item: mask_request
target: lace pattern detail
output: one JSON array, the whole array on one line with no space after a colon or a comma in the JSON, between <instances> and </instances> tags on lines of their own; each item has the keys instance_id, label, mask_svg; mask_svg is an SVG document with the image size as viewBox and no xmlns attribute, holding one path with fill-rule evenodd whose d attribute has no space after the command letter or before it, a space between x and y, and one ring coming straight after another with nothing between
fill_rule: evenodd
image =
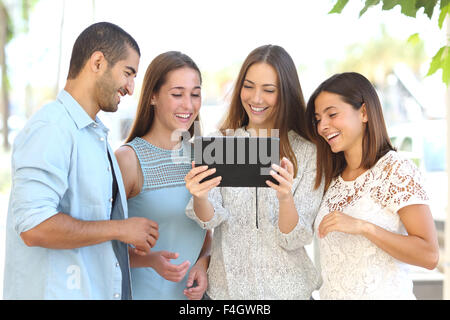
<instances>
[{"instance_id":1,"label":"lace pattern detail","mask_svg":"<svg viewBox=\"0 0 450 320\"><path fill-rule=\"evenodd\" d=\"M320 287L320 276L306 252L304 246L312 242L313 236L313 224L323 195L323 185L316 190L313 188L315 180L316 156L315 146L291 131L289 139L298 161L298 175L294 180L293 189L294 201L300 218L296 226L289 234L283 234L278 227L278 213L279 207L276 192L270 188L215 188L209 192L209 199L215 210L214 218L207 222L202 222L196 216L193 210L193 200L188 204L186 214L204 228L214 229L210 265L208 271L209 286L207 292L212 299L309 299L312 292ZM235 135L248 136L246 130L238 129ZM256 216L256 200L258 204L258 213ZM258 218L258 229L255 225Z\"/></svg>"},{"instance_id":2,"label":"lace pattern detail","mask_svg":"<svg viewBox=\"0 0 450 320\"><path fill-rule=\"evenodd\" d=\"M378 161L376 165L353 181L345 181L340 177L334 179L324 197L315 222L315 228L316 232L324 216L334 211L340 211L353 217L371 222L389 231L401 234L407 234L397 212L403 207L414 204L428 204L428 197L424 188L422 178L419 171L411 161L404 159L395 151L390 151ZM324 299L415 299L412 290L412 283L408 276L408 265L397 260L389 255L363 236L346 234L339 232L331 232L324 238L319 240L320 248L321 270L323 281L323 285L320 290L320 296Z\"/></svg>"}]
</instances>

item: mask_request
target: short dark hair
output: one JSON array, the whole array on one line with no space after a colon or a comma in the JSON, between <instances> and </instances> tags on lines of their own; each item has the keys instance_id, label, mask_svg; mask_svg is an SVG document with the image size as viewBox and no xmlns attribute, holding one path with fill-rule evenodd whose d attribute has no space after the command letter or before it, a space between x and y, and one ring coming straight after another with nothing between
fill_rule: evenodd
<instances>
[{"instance_id":1,"label":"short dark hair","mask_svg":"<svg viewBox=\"0 0 450 320\"><path fill-rule=\"evenodd\" d=\"M113 66L116 62L125 58L128 46L135 50L140 57L140 50L138 45L134 38L117 25L107 22L100 22L91 25L82 32L77 38L73 47L69 70L68 79L73 79L78 76L79 73L84 66L86 62L95 51L101 51L110 65Z\"/></svg>"}]
</instances>

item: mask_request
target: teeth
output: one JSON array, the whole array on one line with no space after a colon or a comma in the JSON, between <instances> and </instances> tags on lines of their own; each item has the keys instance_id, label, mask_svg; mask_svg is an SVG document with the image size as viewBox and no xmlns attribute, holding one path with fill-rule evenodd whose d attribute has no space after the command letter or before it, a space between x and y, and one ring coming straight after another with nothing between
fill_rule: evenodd
<instances>
[{"instance_id":1,"label":"teeth","mask_svg":"<svg viewBox=\"0 0 450 320\"><path fill-rule=\"evenodd\" d=\"M185 119L188 119L191 115L192 114L176 114L176 118L177 117Z\"/></svg>"},{"instance_id":2,"label":"teeth","mask_svg":"<svg viewBox=\"0 0 450 320\"><path fill-rule=\"evenodd\" d=\"M124 96L128 93L127 92L125 89L121 88L119 90L119 94L123 96Z\"/></svg>"},{"instance_id":3,"label":"teeth","mask_svg":"<svg viewBox=\"0 0 450 320\"><path fill-rule=\"evenodd\" d=\"M336 133L331 134L327 136L328 141L329 140L334 137L340 134L338 133L340 132L336 132Z\"/></svg>"},{"instance_id":4,"label":"teeth","mask_svg":"<svg viewBox=\"0 0 450 320\"><path fill-rule=\"evenodd\" d=\"M259 108L251 106L250 107L251 109L256 112L260 112L266 109L268 107L263 107Z\"/></svg>"}]
</instances>

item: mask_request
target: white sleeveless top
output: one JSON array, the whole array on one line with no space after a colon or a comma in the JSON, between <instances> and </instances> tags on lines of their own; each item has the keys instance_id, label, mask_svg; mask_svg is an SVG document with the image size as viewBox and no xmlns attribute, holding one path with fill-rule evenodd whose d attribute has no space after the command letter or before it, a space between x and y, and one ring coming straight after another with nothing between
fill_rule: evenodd
<instances>
[{"instance_id":1,"label":"white sleeveless top","mask_svg":"<svg viewBox=\"0 0 450 320\"><path fill-rule=\"evenodd\" d=\"M370 222L392 232L406 235L407 233L397 213L399 209L409 205L418 204L428 204L429 199L424 189L422 178L418 169L410 160L403 159L396 151L390 151L385 155L370 169L353 181L345 181L339 176L333 180L324 197L314 224L315 233L318 234L318 227L324 216L333 211L340 211L352 217ZM340 232L331 232L325 238L319 239L320 249L321 271L323 284L319 291L321 299L415 299L412 282L408 276L408 265L394 258L361 235L353 235Z\"/></svg>"}]
</instances>

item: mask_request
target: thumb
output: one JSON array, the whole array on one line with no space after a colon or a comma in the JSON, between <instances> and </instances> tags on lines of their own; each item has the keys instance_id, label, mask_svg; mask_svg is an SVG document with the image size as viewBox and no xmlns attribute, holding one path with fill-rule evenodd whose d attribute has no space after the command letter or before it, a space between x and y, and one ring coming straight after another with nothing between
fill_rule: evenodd
<instances>
[{"instance_id":1,"label":"thumb","mask_svg":"<svg viewBox=\"0 0 450 320\"><path fill-rule=\"evenodd\" d=\"M189 273L186 285L187 289L188 288L192 287L193 283L196 278L196 270L194 267Z\"/></svg>"}]
</instances>

